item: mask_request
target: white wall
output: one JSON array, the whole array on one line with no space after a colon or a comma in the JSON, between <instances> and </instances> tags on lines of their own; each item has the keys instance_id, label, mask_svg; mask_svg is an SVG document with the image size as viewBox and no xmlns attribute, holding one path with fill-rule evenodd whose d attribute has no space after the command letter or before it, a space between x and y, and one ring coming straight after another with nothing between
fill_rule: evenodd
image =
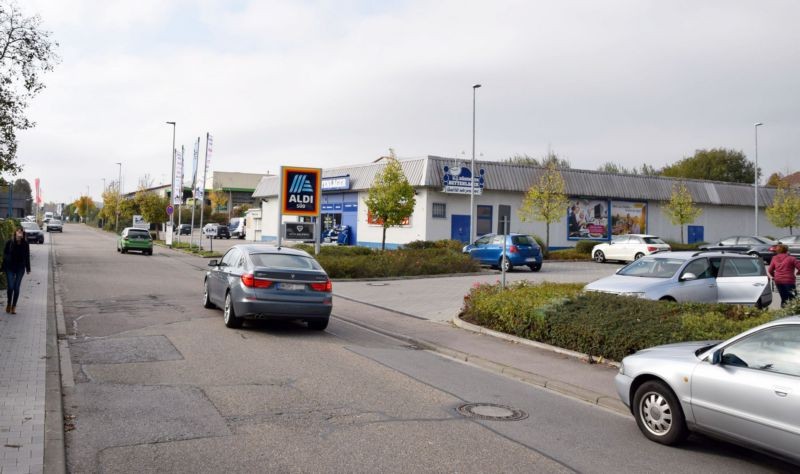
<instances>
[{"instance_id":1,"label":"white wall","mask_svg":"<svg viewBox=\"0 0 800 474\"><path fill-rule=\"evenodd\" d=\"M389 227L386 231L386 243L388 248L395 247L416 240L426 240L426 226L427 190L418 187L414 210L407 226ZM365 201L367 197L367 192L358 192L358 226L357 233L358 245L369 246L380 246L382 238L383 226L369 224L367 219L368 211Z\"/></svg>"}]
</instances>

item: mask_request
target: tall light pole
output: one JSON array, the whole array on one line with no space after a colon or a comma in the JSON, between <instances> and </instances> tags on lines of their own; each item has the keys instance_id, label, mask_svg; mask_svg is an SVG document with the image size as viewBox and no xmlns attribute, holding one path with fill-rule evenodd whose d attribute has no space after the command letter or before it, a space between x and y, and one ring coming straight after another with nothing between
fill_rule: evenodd
<instances>
[{"instance_id":1,"label":"tall light pole","mask_svg":"<svg viewBox=\"0 0 800 474\"><path fill-rule=\"evenodd\" d=\"M118 177L117 189L116 210L116 214L115 231L118 232L119 230L119 220L120 202L122 198L121 178L121 174L122 162L115 162L119 166Z\"/></svg>"},{"instance_id":2,"label":"tall light pole","mask_svg":"<svg viewBox=\"0 0 800 474\"><path fill-rule=\"evenodd\" d=\"M758 127L764 124L760 122L754 123L755 139L755 167L754 174L755 172L754 185L754 205L755 227L755 234L753 235L758 235L758 191L758 180L759 176L758 169Z\"/></svg>"},{"instance_id":3,"label":"tall light pole","mask_svg":"<svg viewBox=\"0 0 800 474\"><path fill-rule=\"evenodd\" d=\"M476 117L476 90L481 87L481 84L475 84L473 87L473 116L472 139L472 151L471 166L470 170L471 174L470 189L470 236L469 243L474 242L476 234L475 223L474 189L475 163L475 139Z\"/></svg>"},{"instance_id":4,"label":"tall light pole","mask_svg":"<svg viewBox=\"0 0 800 474\"><path fill-rule=\"evenodd\" d=\"M175 144L176 122L172 121L168 121L165 123L173 126L173 135L171 156L172 168L172 172L170 176L171 185L170 206L174 203L176 190L174 185L175 175ZM170 228L167 232L171 232L174 227L174 218L172 212L170 215ZM182 194L182 189L180 191Z\"/></svg>"},{"instance_id":5,"label":"tall light pole","mask_svg":"<svg viewBox=\"0 0 800 474\"><path fill-rule=\"evenodd\" d=\"M85 203L85 208L86 212L84 221L87 225L88 223L89 206L90 194L90 187L91 186L87 185L87 191Z\"/></svg>"}]
</instances>

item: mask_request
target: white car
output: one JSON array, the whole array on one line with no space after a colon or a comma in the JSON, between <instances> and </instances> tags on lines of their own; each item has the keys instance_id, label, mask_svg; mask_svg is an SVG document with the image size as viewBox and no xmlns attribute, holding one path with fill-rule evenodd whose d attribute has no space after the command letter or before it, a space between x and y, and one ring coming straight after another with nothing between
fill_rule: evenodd
<instances>
[{"instance_id":1,"label":"white car","mask_svg":"<svg viewBox=\"0 0 800 474\"><path fill-rule=\"evenodd\" d=\"M660 251L670 251L672 247L657 236L644 234L626 234L624 235L614 236L610 242L595 245L592 250L592 257L597 263L602 263L608 260L625 261L627 262L637 260L642 257Z\"/></svg>"}]
</instances>

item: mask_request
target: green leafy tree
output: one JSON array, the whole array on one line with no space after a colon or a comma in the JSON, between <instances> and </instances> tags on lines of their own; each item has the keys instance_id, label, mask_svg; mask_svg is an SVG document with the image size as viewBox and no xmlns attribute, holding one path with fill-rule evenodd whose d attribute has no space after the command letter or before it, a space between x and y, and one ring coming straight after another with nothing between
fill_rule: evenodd
<instances>
[{"instance_id":1,"label":"green leafy tree","mask_svg":"<svg viewBox=\"0 0 800 474\"><path fill-rule=\"evenodd\" d=\"M644 164L639 168L636 167L628 168L621 164L610 162L606 162L597 169L598 171L619 174L628 174L648 176L652 176L660 174L652 165Z\"/></svg>"},{"instance_id":2,"label":"green leafy tree","mask_svg":"<svg viewBox=\"0 0 800 474\"><path fill-rule=\"evenodd\" d=\"M741 151L731 150L723 148L697 150L693 156L685 158L662 169L660 174L669 177L744 183L750 184L754 182L755 174L755 166Z\"/></svg>"},{"instance_id":3,"label":"green leafy tree","mask_svg":"<svg viewBox=\"0 0 800 474\"><path fill-rule=\"evenodd\" d=\"M548 167L552 165L556 168L561 169L570 169L571 165L568 159L561 157L554 152L551 151L539 159L525 154L517 154L512 156L506 160L507 163L541 167Z\"/></svg>"},{"instance_id":4,"label":"green leafy tree","mask_svg":"<svg viewBox=\"0 0 800 474\"><path fill-rule=\"evenodd\" d=\"M554 163L550 163L545 173L540 177L539 181L531 186L523 198L522 204L517 213L521 221L526 222L534 220L546 222L546 247L545 251L549 251L550 233L550 224L560 221L564 216L569 202L566 193L566 186L562 175Z\"/></svg>"},{"instance_id":5,"label":"green leafy tree","mask_svg":"<svg viewBox=\"0 0 800 474\"><path fill-rule=\"evenodd\" d=\"M90 196L80 196L73 204L75 210L79 216L85 220L94 213L92 212L97 208Z\"/></svg>"},{"instance_id":6,"label":"green leafy tree","mask_svg":"<svg viewBox=\"0 0 800 474\"><path fill-rule=\"evenodd\" d=\"M22 169L16 162L17 141L16 136L17 131L31 128L36 125L26 117L24 113L29 101L45 87L40 77L41 73L51 71L58 60L55 49L58 45L50 39L50 32L40 30L41 20L39 16L24 17L18 6L12 1L0 0L0 173L14 175Z\"/></svg>"},{"instance_id":7,"label":"green leafy tree","mask_svg":"<svg viewBox=\"0 0 800 474\"><path fill-rule=\"evenodd\" d=\"M784 183L777 189L771 205L766 208L766 214L768 219L778 228L788 228L790 233L793 234L793 228L800 226L800 196L797 189L790 187Z\"/></svg>"},{"instance_id":8,"label":"green leafy tree","mask_svg":"<svg viewBox=\"0 0 800 474\"><path fill-rule=\"evenodd\" d=\"M684 183L673 184L670 200L662 210L668 217L673 225L680 225L681 239L681 243L684 243L684 225L695 221L702 213L702 209L695 206L691 195Z\"/></svg>"},{"instance_id":9,"label":"green leafy tree","mask_svg":"<svg viewBox=\"0 0 800 474\"><path fill-rule=\"evenodd\" d=\"M153 192L149 192L142 188L136 194L134 198L135 203L144 220L152 224L160 224L166 222L167 218L166 209L170 200L166 197L162 197Z\"/></svg>"},{"instance_id":10,"label":"green leafy tree","mask_svg":"<svg viewBox=\"0 0 800 474\"><path fill-rule=\"evenodd\" d=\"M382 225L382 236L381 249L385 250L386 231L390 227L403 225L412 214L416 202L414 189L408 181L403 171L400 163L396 158L394 150L390 149L390 157L386 158L387 162L383 169L377 174L370 188L365 202L372 220Z\"/></svg>"},{"instance_id":11,"label":"green leafy tree","mask_svg":"<svg viewBox=\"0 0 800 474\"><path fill-rule=\"evenodd\" d=\"M221 190L214 190L209 194L209 198L211 202L212 206L216 212L219 212L220 208L227 205L228 201L228 195L224 191L220 189Z\"/></svg>"}]
</instances>

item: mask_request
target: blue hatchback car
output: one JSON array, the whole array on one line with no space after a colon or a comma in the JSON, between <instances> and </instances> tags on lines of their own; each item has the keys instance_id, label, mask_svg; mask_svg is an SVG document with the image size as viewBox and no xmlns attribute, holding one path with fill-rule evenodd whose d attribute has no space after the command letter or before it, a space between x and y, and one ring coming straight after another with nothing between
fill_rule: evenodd
<instances>
[{"instance_id":1,"label":"blue hatchback car","mask_svg":"<svg viewBox=\"0 0 800 474\"><path fill-rule=\"evenodd\" d=\"M504 267L505 271L511 271L514 266L528 266L534 273L542 268L542 252L535 239L529 235L521 234L509 234L505 236L506 242L505 258L502 258L503 252L503 235L493 234L487 234L477 239L474 243L464 247L463 252L469 254L473 259L478 260L481 264L499 268Z\"/></svg>"}]
</instances>

